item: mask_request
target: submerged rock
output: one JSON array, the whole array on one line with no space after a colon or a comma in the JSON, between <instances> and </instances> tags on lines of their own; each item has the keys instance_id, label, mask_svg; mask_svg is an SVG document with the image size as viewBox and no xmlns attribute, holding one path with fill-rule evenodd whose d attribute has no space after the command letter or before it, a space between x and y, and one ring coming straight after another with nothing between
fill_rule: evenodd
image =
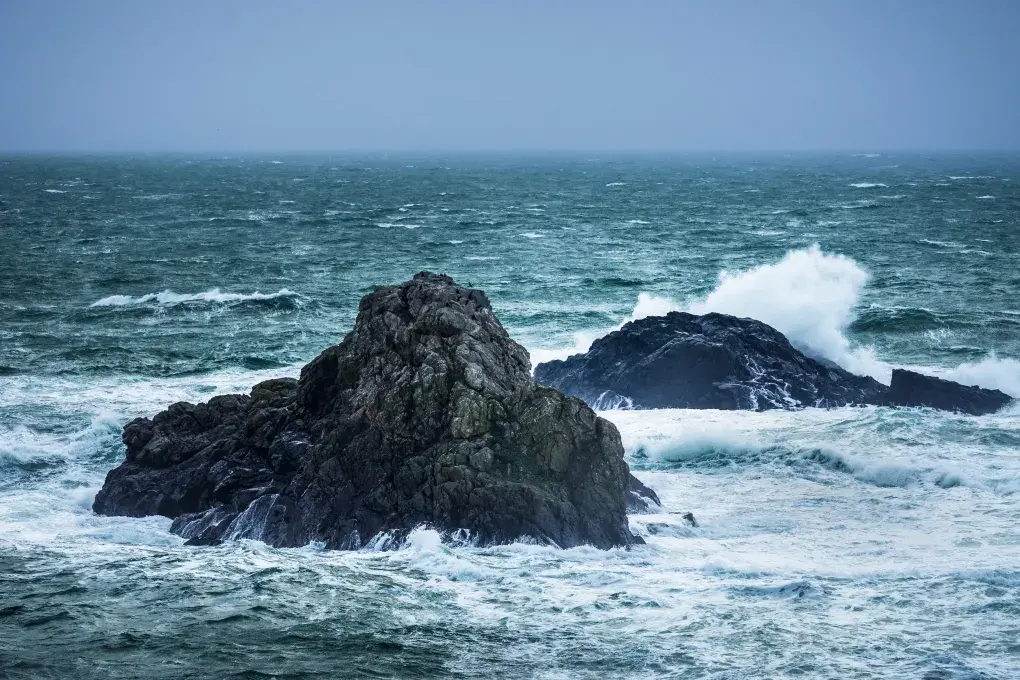
<instances>
[{"instance_id":1,"label":"submerged rock","mask_svg":"<svg viewBox=\"0 0 1020 680\"><path fill-rule=\"evenodd\" d=\"M792 346L782 333L759 321L713 313L701 316L673 311L667 315L636 320L595 341L587 353L538 365L535 370L535 380L579 397L595 407L734 409L760 410L809 406L836 406L877 403L887 388L874 379L854 375L831 363L814 360Z\"/></svg>"},{"instance_id":2,"label":"submerged rock","mask_svg":"<svg viewBox=\"0 0 1020 680\"><path fill-rule=\"evenodd\" d=\"M894 369L887 397L887 404L895 406L919 406L959 412L974 415L980 415L992 413L1001 409L1013 400L1010 396L1000 391L965 385L903 369Z\"/></svg>"},{"instance_id":3,"label":"submerged rock","mask_svg":"<svg viewBox=\"0 0 1020 680\"><path fill-rule=\"evenodd\" d=\"M110 472L93 505L97 514L133 516L162 515L173 518L172 530L197 545L238 538L258 539L276 546L300 546L319 541L329 548L357 548L382 531L398 536L423 523L444 531L467 530L479 543L492 544L528 538L564 547L586 544L604 548L641 542L628 531L626 513L632 482L617 429L580 400L532 381L528 353L505 333L483 292L458 286L449 277L423 272L401 286L380 287L361 301L355 327L340 344L329 348L302 369L300 378L271 380L254 386L250 395L221 395L204 404L177 403L152 418L135 419L125 427L126 461Z\"/></svg>"},{"instance_id":4,"label":"submerged rock","mask_svg":"<svg viewBox=\"0 0 1020 680\"><path fill-rule=\"evenodd\" d=\"M900 369L894 371L890 388L869 377L855 375L828 361L815 359L794 348L783 334L760 321L713 313L701 316L673 311L665 316L649 317L632 322L594 342L588 352L536 366L535 380L581 398L596 408L671 408L760 410L861 405L923 406L978 415L994 412L1013 400L999 391L966 386Z\"/></svg>"}]
</instances>

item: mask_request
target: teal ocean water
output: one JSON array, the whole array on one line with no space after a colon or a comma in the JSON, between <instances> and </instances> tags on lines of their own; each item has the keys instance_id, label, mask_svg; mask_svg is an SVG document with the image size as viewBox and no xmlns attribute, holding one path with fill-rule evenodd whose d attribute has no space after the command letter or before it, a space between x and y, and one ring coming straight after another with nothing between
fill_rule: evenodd
<instances>
[{"instance_id":1,"label":"teal ocean water","mask_svg":"<svg viewBox=\"0 0 1020 680\"><path fill-rule=\"evenodd\" d=\"M189 548L167 530L171 520L96 517L89 508L105 475L124 455L119 429L131 418L296 372L351 327L361 295L428 268L486 290L501 321L537 362L574 353L627 319L677 309L726 312L770 322L803 350L885 380L893 366L905 366L1020 395L1020 155L843 154L822 156L274 156L0 157L0 675L15 678L428 678L432 677L637 678L909 678L975 680L1020 678L1020 407L979 418L930 411L863 408L762 413L672 410L603 412L621 429L631 466L663 498L665 513L630 518L648 545L628 551L559 550L522 544L492 548L458 545L423 527L396 552L273 549L247 540L209 549ZM700 520L693 529L680 516L689 510Z\"/></svg>"}]
</instances>

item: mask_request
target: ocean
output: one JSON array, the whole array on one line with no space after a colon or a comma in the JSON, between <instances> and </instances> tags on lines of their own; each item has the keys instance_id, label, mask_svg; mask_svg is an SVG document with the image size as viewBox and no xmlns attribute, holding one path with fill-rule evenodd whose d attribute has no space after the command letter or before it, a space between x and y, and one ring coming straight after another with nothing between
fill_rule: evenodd
<instances>
[{"instance_id":1,"label":"ocean","mask_svg":"<svg viewBox=\"0 0 1020 680\"><path fill-rule=\"evenodd\" d=\"M399 283L421 270L441 271L488 293L498 318L537 362L574 354L626 320L672 310L717 311L762 319L808 352L886 381L893 366L905 366L1020 396L1020 155L867 153L815 155L273 155L5 156L0 164L0 676L12 678L922 678L926 680L1020 679L1020 406L979 418L921 409L855 408L754 412L664 410L601 412L620 428L631 468L663 499L664 513L629 518L647 544L630 550L557 549L524 543L488 548L459 544L426 527L414 531L400 550L343 552L273 548L246 540L211 548L185 547L166 518L97 517L90 505L107 472L123 459L122 426L177 401L202 401L277 376L289 376L351 328L359 299L377 285Z\"/></svg>"}]
</instances>

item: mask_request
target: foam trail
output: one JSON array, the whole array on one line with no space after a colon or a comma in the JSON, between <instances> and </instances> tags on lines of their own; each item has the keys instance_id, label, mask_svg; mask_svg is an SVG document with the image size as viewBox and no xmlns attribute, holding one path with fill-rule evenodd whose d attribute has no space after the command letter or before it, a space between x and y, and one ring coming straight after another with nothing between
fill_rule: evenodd
<instances>
[{"instance_id":1,"label":"foam trail","mask_svg":"<svg viewBox=\"0 0 1020 680\"><path fill-rule=\"evenodd\" d=\"M91 304L90 307L112 307L135 306L154 302L160 305L172 305L193 302L221 303L268 300L287 297L297 297L297 293L288 289L282 289L274 293L263 294L257 291L251 294L222 292L218 288L194 294L179 294L169 290L158 293L152 293L135 297L124 295L114 295L103 298Z\"/></svg>"}]
</instances>

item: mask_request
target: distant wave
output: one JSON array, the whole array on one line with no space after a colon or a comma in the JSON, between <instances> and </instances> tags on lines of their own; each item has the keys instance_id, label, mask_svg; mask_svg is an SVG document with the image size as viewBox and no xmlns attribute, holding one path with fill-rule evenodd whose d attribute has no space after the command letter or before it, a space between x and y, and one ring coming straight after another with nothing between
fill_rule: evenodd
<instances>
[{"instance_id":1,"label":"distant wave","mask_svg":"<svg viewBox=\"0 0 1020 680\"><path fill-rule=\"evenodd\" d=\"M849 185L856 188L887 188L889 185L882 183L873 183L861 182L859 183L853 183Z\"/></svg>"},{"instance_id":2,"label":"distant wave","mask_svg":"<svg viewBox=\"0 0 1020 680\"><path fill-rule=\"evenodd\" d=\"M544 238L543 234L532 232L526 232L519 235L522 237L529 238L531 239Z\"/></svg>"},{"instance_id":3,"label":"distant wave","mask_svg":"<svg viewBox=\"0 0 1020 680\"><path fill-rule=\"evenodd\" d=\"M181 294L168 290L158 293L152 293L140 296L114 295L103 298L91 304L91 308L106 307L126 307L143 305L151 303L168 306L189 303L225 303L272 300L283 298L295 298L300 294L285 288L273 293L261 293L257 291L252 293L238 293L222 292L218 288L193 294Z\"/></svg>"},{"instance_id":4,"label":"distant wave","mask_svg":"<svg viewBox=\"0 0 1020 680\"><path fill-rule=\"evenodd\" d=\"M44 189L45 192L55 194L63 194L67 192L63 190L51 189Z\"/></svg>"},{"instance_id":5,"label":"distant wave","mask_svg":"<svg viewBox=\"0 0 1020 680\"><path fill-rule=\"evenodd\" d=\"M623 186L627 183L623 182L611 182L604 185L607 187Z\"/></svg>"}]
</instances>

